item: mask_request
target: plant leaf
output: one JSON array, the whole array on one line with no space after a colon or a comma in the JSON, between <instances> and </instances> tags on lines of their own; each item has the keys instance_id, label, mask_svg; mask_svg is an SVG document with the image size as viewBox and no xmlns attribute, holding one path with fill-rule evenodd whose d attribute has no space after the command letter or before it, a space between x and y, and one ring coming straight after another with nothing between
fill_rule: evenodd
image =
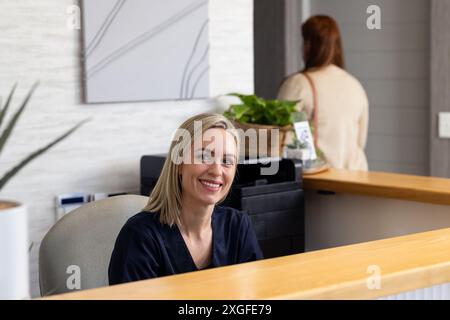
<instances>
[{"instance_id":1,"label":"plant leaf","mask_svg":"<svg viewBox=\"0 0 450 320\"><path fill-rule=\"evenodd\" d=\"M244 114L248 111L248 106L244 105L234 105L233 108L234 113L237 120L240 120Z\"/></svg>"},{"instance_id":2,"label":"plant leaf","mask_svg":"<svg viewBox=\"0 0 450 320\"><path fill-rule=\"evenodd\" d=\"M267 100L255 95L245 95L237 93L231 93L227 95L238 97L241 101L243 105L232 105L226 113L227 116L243 123L248 123L268 125L286 126L293 123L295 119L293 115L296 111L296 106L299 101L287 101L275 99L276 100Z\"/></svg>"},{"instance_id":3,"label":"plant leaf","mask_svg":"<svg viewBox=\"0 0 450 320\"><path fill-rule=\"evenodd\" d=\"M0 179L0 191L8 181L24 167L30 162L63 140L69 136L73 133L80 127L91 119L87 119L80 122L65 133L44 147L37 150L24 159L17 165L10 170Z\"/></svg>"},{"instance_id":4,"label":"plant leaf","mask_svg":"<svg viewBox=\"0 0 450 320\"><path fill-rule=\"evenodd\" d=\"M15 91L17 87L17 83L16 83L11 90L4 107L0 110L0 129L2 124L2 123L7 112L11 101Z\"/></svg>"},{"instance_id":5,"label":"plant leaf","mask_svg":"<svg viewBox=\"0 0 450 320\"><path fill-rule=\"evenodd\" d=\"M33 93L37 87L39 83L37 81L32 87L26 97L19 109L14 115L7 126L3 132L0 137L0 154L12 132L17 122L29 101Z\"/></svg>"},{"instance_id":6,"label":"plant leaf","mask_svg":"<svg viewBox=\"0 0 450 320\"><path fill-rule=\"evenodd\" d=\"M229 110L228 110L223 113L225 117L231 120L234 120L234 116L232 112Z\"/></svg>"}]
</instances>

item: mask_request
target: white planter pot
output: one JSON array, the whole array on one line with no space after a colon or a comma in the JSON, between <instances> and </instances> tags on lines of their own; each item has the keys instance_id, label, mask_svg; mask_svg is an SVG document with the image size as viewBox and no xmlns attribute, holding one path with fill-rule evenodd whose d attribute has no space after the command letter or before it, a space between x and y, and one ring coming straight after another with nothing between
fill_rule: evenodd
<instances>
[{"instance_id":1,"label":"white planter pot","mask_svg":"<svg viewBox=\"0 0 450 320\"><path fill-rule=\"evenodd\" d=\"M305 161L310 159L311 155L311 153L309 149L293 149L287 148L285 149L286 153L286 158L293 159L297 159Z\"/></svg>"},{"instance_id":2,"label":"white planter pot","mask_svg":"<svg viewBox=\"0 0 450 320\"><path fill-rule=\"evenodd\" d=\"M4 209L0 209L0 299L29 299L29 266L28 245L27 210L25 205L10 201L0 201L0 205L2 203L10 204L11 207Z\"/></svg>"}]
</instances>

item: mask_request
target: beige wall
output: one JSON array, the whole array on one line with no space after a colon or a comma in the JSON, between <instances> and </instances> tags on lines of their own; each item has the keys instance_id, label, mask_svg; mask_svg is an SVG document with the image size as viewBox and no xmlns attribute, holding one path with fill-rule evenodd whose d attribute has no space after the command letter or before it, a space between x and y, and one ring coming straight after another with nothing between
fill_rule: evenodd
<instances>
[{"instance_id":1,"label":"beige wall","mask_svg":"<svg viewBox=\"0 0 450 320\"><path fill-rule=\"evenodd\" d=\"M305 197L305 247L307 251L317 250L383 239L446 228L450 228L450 206L425 203L395 199L372 197L349 194L321 195L314 191L307 191Z\"/></svg>"},{"instance_id":2,"label":"beige wall","mask_svg":"<svg viewBox=\"0 0 450 320\"><path fill-rule=\"evenodd\" d=\"M214 101L164 102L144 102L140 103L85 105L81 100L80 31L70 30L66 27L67 7L78 2L73 0L16 0L0 2L0 95L4 100L14 82L19 82L20 86L14 108L34 81L40 80L41 84L0 159L0 175L27 154L63 132L77 121L89 117L94 118L77 133L23 170L1 193L0 197L21 200L29 206L29 220L30 240L37 243L31 254L31 287L33 296L38 295L38 270L37 263L39 244L45 234L55 221L54 196L70 192L104 192L137 191L139 187L139 160L141 155L166 151L171 134L182 121L194 114L215 109ZM212 96L236 91L253 93L253 47L252 0L216 0L210 2L210 82Z\"/></svg>"}]
</instances>

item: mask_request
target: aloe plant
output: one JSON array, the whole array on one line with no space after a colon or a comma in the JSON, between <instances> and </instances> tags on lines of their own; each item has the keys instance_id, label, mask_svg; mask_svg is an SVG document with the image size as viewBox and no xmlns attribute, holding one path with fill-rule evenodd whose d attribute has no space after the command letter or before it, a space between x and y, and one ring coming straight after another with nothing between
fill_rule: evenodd
<instances>
[{"instance_id":1,"label":"aloe plant","mask_svg":"<svg viewBox=\"0 0 450 320\"><path fill-rule=\"evenodd\" d=\"M90 120L87 119L80 122L62 135L50 143L32 153L26 157L2 176L0 178L0 190L22 169L29 163L72 134L86 122ZM11 118L3 130L0 135L0 155L12 133L19 119L29 102L39 83L37 81L32 87L18 109ZM2 125L12 101L17 85L15 83L3 107L0 105L0 130L2 129Z\"/></svg>"}]
</instances>

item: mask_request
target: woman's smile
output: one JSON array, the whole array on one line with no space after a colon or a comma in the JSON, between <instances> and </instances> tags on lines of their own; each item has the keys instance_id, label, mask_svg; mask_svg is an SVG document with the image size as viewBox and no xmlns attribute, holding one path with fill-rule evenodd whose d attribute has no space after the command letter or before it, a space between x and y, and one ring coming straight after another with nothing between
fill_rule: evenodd
<instances>
[{"instance_id":1,"label":"woman's smile","mask_svg":"<svg viewBox=\"0 0 450 320\"><path fill-rule=\"evenodd\" d=\"M221 181L206 179L199 179L200 184L208 191L211 192L216 192L220 191L223 184Z\"/></svg>"}]
</instances>

